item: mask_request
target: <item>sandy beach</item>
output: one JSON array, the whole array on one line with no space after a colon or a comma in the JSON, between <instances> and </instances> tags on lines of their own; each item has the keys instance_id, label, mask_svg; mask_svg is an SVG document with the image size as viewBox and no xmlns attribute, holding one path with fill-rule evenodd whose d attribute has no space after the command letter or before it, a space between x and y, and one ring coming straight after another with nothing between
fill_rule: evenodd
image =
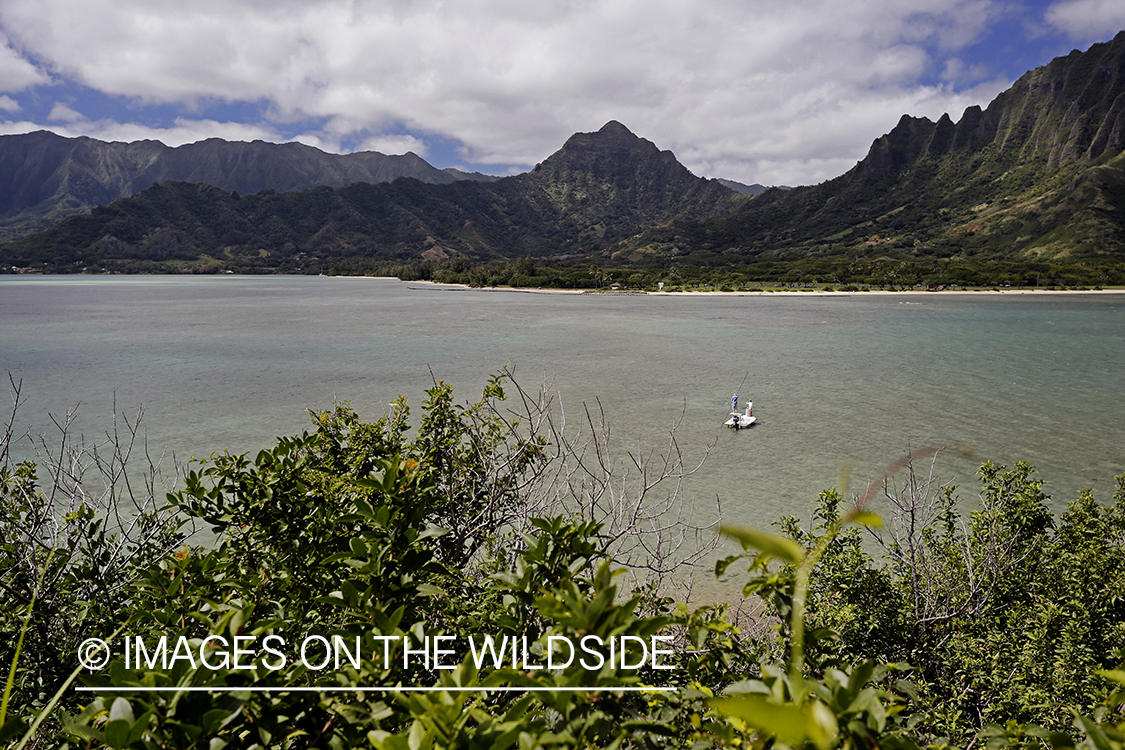
<instances>
[{"instance_id":1,"label":"sandy beach","mask_svg":"<svg viewBox=\"0 0 1125 750\"><path fill-rule=\"evenodd\" d=\"M837 297L870 296L935 295L998 295L1003 296L1022 295L1041 296L1083 294L1125 294L1125 288L1108 288L1079 290L1022 288L956 289L928 290L922 288L901 291L883 290L857 291L780 289L771 291L648 291L623 289L617 290L585 290L542 288L474 287L463 284L453 284L419 280L400 282L420 288L430 288L435 290L543 294L558 294L606 296L729 297ZM369 277L332 277L337 278L373 278Z\"/></svg>"}]
</instances>

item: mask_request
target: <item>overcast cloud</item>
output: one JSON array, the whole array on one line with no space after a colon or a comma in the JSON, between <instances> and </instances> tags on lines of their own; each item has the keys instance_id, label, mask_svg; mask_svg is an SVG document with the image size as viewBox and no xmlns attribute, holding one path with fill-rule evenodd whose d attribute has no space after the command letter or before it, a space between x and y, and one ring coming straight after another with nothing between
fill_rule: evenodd
<instances>
[{"instance_id":1,"label":"overcast cloud","mask_svg":"<svg viewBox=\"0 0 1125 750\"><path fill-rule=\"evenodd\" d=\"M501 173L525 169L552 153L573 132L595 130L612 118L677 155L696 174L770 184L807 184L840 175L862 157L873 139L891 129L903 113L936 118L947 111L956 120L969 104L985 104L1025 70L1125 30L1125 4L1117 0L1065 0L1037 3L996 0L788 0L450 0L4 0L0 7L0 134L43 129L114 140L160 139L172 146L214 136L235 140L297 140L329 150L415 151L439 167L452 165Z\"/></svg>"}]
</instances>

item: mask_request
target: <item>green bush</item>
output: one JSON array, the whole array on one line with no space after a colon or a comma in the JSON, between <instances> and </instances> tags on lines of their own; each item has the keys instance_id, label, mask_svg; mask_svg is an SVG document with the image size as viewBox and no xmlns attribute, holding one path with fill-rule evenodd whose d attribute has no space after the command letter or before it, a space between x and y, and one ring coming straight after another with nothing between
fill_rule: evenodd
<instances>
[{"instance_id":1,"label":"green bush","mask_svg":"<svg viewBox=\"0 0 1125 750\"><path fill-rule=\"evenodd\" d=\"M687 607L657 585L677 567L675 560L651 558L652 579L625 586L630 549L623 532L596 499L605 477L588 464L582 491L558 507L538 502L568 450L567 436L527 424L501 408L513 383L504 373L488 383L481 401L458 405L448 384L434 382L415 431L404 399L376 422L363 422L346 404L313 415L314 431L286 438L252 456L219 454L190 468L163 508L152 509L150 492L133 517L111 512L126 497L107 494L99 512L81 504L58 515L43 487L67 487L54 466L4 462L0 581L10 603L0 610L10 672L0 718L0 741L106 748L309 748L599 747L906 748L964 746L1121 747L1121 670L1114 669L1125 646L1125 476L1109 507L1084 493L1056 520L1031 466L981 466L981 506L961 512L954 488L915 478L911 456L892 464L887 476L906 476L903 488L887 486L888 512L883 520L870 510L877 487L855 500L831 489L822 493L807 531L795 518L780 519L781 534L725 527L747 550L716 565L720 576L746 564L744 593L766 606L754 619L737 618L738 606ZM107 667L79 677L89 693L71 690L77 642L103 636L117 649ZM311 634L361 647L329 670L302 664L297 643ZM651 643L654 636L670 639L663 660L623 665L605 659L611 637ZM595 637L601 664L540 669L554 645ZM246 669L204 643L276 637L277 651L252 653ZM523 657L480 658L469 638L485 635L528 650ZM210 546L184 546L185 522L208 526L216 535ZM439 665L404 652L440 638L448 645ZM167 637L171 663L135 651L138 638L148 648ZM439 688L416 694L395 687Z\"/></svg>"}]
</instances>

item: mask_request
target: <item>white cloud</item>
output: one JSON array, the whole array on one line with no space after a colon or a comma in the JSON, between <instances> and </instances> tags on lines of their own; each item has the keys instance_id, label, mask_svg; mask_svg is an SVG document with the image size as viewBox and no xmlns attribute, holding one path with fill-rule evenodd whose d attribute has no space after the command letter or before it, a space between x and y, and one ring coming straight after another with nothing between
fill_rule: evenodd
<instances>
[{"instance_id":1,"label":"white cloud","mask_svg":"<svg viewBox=\"0 0 1125 750\"><path fill-rule=\"evenodd\" d=\"M0 95L0 109L9 112L15 112L20 110L21 108L20 104L14 99L6 95Z\"/></svg>"},{"instance_id":2,"label":"white cloud","mask_svg":"<svg viewBox=\"0 0 1125 750\"><path fill-rule=\"evenodd\" d=\"M942 70L941 79L955 84L960 83L979 81L988 75L987 67L979 63L969 63L957 57L951 57L945 60Z\"/></svg>"},{"instance_id":3,"label":"white cloud","mask_svg":"<svg viewBox=\"0 0 1125 750\"><path fill-rule=\"evenodd\" d=\"M72 123L77 122L82 122L87 119L85 116L63 103L56 103L52 108L47 119L51 121Z\"/></svg>"},{"instance_id":4,"label":"white cloud","mask_svg":"<svg viewBox=\"0 0 1125 750\"><path fill-rule=\"evenodd\" d=\"M50 80L44 73L26 59L13 48L8 37L0 30L0 92L19 92L36 85L46 83Z\"/></svg>"},{"instance_id":5,"label":"white cloud","mask_svg":"<svg viewBox=\"0 0 1125 750\"><path fill-rule=\"evenodd\" d=\"M11 135L28 133L43 130L49 129L27 121L10 121L0 120L0 135Z\"/></svg>"},{"instance_id":6,"label":"white cloud","mask_svg":"<svg viewBox=\"0 0 1125 750\"><path fill-rule=\"evenodd\" d=\"M199 105L219 101L264 103L264 122L242 125L198 120L163 131L170 137L212 126L209 136L237 130L275 132L291 122L316 122L297 139L332 151L354 143L385 152L427 151L427 133L464 143L459 159L486 164L533 164L551 154L572 132L594 130L613 118L679 156L696 173L762 183L806 184L836 176L863 156L872 139L891 128L903 113L937 117L947 110L956 120L965 106L1002 89L1006 82L981 82L982 71L955 61L963 47L980 39L1006 0L869 0L844 4L835 0L460 0L197 0L188 4L141 0L3 0L0 25L52 73L131 101L179 104L186 117ZM919 78L938 79L944 69L950 86L923 86ZM140 126L99 124L101 131L133 132ZM951 85L978 87L958 92Z\"/></svg>"},{"instance_id":7,"label":"white cloud","mask_svg":"<svg viewBox=\"0 0 1125 750\"><path fill-rule=\"evenodd\" d=\"M276 131L258 125L177 118L173 127L159 128L131 122L123 123L106 119L91 121L73 110L57 105L52 111L52 115L61 109L69 110L49 124L44 124L27 121L0 121L0 134L16 134L47 130L66 137L87 136L102 140L128 142L143 140L157 140L174 147L214 137L232 141L250 141L258 139L275 142L285 141Z\"/></svg>"},{"instance_id":8,"label":"white cloud","mask_svg":"<svg viewBox=\"0 0 1125 750\"><path fill-rule=\"evenodd\" d=\"M1046 12L1045 20L1052 26L1068 35L1070 39L1081 42L1104 41L1125 27L1125 4L1118 0L1067 0L1051 5Z\"/></svg>"},{"instance_id":9,"label":"white cloud","mask_svg":"<svg viewBox=\"0 0 1125 750\"><path fill-rule=\"evenodd\" d=\"M373 136L365 139L357 150L362 151L375 151L386 154L404 154L411 151L418 156L425 157L427 150L425 143L414 136L397 134Z\"/></svg>"},{"instance_id":10,"label":"white cloud","mask_svg":"<svg viewBox=\"0 0 1125 750\"><path fill-rule=\"evenodd\" d=\"M93 123L93 131L85 134L101 139L125 141L146 140L158 140L173 147L210 138L220 138L231 141L245 141L262 140L276 142L284 140L275 130L262 125L177 118L173 126L166 128L157 128L135 123L120 123L104 120Z\"/></svg>"}]
</instances>

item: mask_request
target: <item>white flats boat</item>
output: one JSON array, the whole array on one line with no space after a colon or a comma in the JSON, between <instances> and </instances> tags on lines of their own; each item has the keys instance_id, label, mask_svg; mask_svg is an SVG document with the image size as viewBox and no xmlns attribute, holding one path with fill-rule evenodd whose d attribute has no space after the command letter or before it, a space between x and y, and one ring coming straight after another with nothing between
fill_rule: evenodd
<instances>
[{"instance_id":1,"label":"white flats boat","mask_svg":"<svg viewBox=\"0 0 1125 750\"><path fill-rule=\"evenodd\" d=\"M749 427L755 423L756 419L752 414L753 402L752 400L747 403L745 413L740 413L737 409L737 395L732 396L732 410L730 413L730 418L723 424L737 430Z\"/></svg>"}]
</instances>

